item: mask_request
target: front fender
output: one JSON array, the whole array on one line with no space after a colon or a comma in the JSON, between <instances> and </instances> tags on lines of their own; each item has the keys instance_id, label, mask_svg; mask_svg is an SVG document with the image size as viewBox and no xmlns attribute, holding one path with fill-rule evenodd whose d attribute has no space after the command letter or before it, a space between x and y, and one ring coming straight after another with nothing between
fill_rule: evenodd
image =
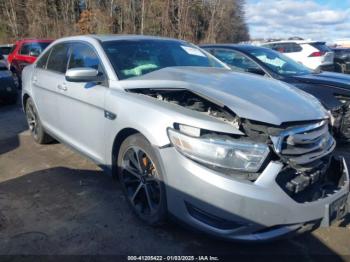
<instances>
[{"instance_id":1,"label":"front fender","mask_svg":"<svg viewBox=\"0 0 350 262\"><path fill-rule=\"evenodd\" d=\"M107 160L111 161L111 157L114 140L119 132L126 128L130 128L135 129L144 135L153 146L158 147L167 146L170 142L167 133L167 127L173 127L173 123L180 123L209 130L234 134L243 135L243 133L231 125L212 117L206 115L202 113L187 109L180 106L158 100L144 95L131 93L121 90L115 90L111 89L106 92L105 105L105 110L117 117L113 120L106 121L106 152ZM110 165L111 163L106 163Z\"/></svg>"},{"instance_id":2,"label":"front fender","mask_svg":"<svg viewBox=\"0 0 350 262\"><path fill-rule=\"evenodd\" d=\"M32 97L32 85L31 81L34 68L33 65L29 65L24 68L22 74L22 103L24 100L25 96L29 96Z\"/></svg>"}]
</instances>

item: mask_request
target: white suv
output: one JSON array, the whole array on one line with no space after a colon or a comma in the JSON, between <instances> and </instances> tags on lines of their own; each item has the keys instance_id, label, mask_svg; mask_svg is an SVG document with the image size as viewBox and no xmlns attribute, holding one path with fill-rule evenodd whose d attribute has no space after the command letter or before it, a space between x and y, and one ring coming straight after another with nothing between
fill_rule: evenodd
<instances>
[{"instance_id":1,"label":"white suv","mask_svg":"<svg viewBox=\"0 0 350 262\"><path fill-rule=\"evenodd\" d=\"M332 70L333 65L334 61L334 54L331 49L326 46L325 42L310 41L300 40L287 40L285 41L271 42L262 44L262 46L267 47L285 54L289 57L300 63L312 69L317 69Z\"/></svg>"}]
</instances>

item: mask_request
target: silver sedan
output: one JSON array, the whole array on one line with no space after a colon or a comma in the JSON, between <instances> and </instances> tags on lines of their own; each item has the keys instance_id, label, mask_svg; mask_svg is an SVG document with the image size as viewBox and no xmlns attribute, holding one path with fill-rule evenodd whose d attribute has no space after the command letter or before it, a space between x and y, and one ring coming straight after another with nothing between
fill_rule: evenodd
<instances>
[{"instance_id":1,"label":"silver sedan","mask_svg":"<svg viewBox=\"0 0 350 262\"><path fill-rule=\"evenodd\" d=\"M148 224L158 225L163 223L171 216L209 234L233 240L260 241L313 230L321 225L326 227L346 215L349 186L349 174L344 160L333 156L335 142L329 131L328 115L316 99L309 95L280 82L246 74L234 73L217 59L190 43L173 39L142 36L101 36L94 35L63 38L52 43L40 56L35 63L24 68L22 99L29 127L36 143L48 143L54 138L72 147L93 160L111 175L118 176L131 208L138 217Z\"/></svg>"}]
</instances>

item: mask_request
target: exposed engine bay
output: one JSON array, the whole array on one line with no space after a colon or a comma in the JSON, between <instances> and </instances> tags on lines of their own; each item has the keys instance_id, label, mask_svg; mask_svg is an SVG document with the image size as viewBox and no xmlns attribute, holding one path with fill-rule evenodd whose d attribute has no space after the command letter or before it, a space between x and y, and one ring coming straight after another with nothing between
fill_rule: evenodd
<instances>
[{"instance_id":1,"label":"exposed engine bay","mask_svg":"<svg viewBox=\"0 0 350 262\"><path fill-rule=\"evenodd\" d=\"M319 185L328 181L334 181L334 188L338 188L339 178L331 178L333 172L329 172L330 167L335 165L331 154L335 146L335 142L329 131L328 120L321 121L319 120L293 123L287 123L277 126L250 120L240 118L228 108L200 95L185 89L133 89L127 91L149 96L161 101L173 104L208 115L222 121L230 124L245 134L244 140L248 138L253 141L267 144L272 150L268 160L274 160L281 161L285 164L285 168L277 178L278 184L292 197L301 198L297 201L313 201L316 197L315 192L319 190ZM254 182L260 174L250 174L244 176L249 180ZM217 136L217 132L206 131L205 136ZM322 197L324 193L317 192L317 196ZM309 192L310 196L305 197L306 192ZM230 134L220 134L227 136Z\"/></svg>"},{"instance_id":2,"label":"exposed engine bay","mask_svg":"<svg viewBox=\"0 0 350 262\"><path fill-rule=\"evenodd\" d=\"M220 106L212 102L207 99L200 96L190 91L183 89L135 89L127 91L140 93L158 99L158 100L178 105L188 109L200 112L209 116L211 116L230 124L234 126L238 129L239 127L239 118L232 113L229 109Z\"/></svg>"}]
</instances>

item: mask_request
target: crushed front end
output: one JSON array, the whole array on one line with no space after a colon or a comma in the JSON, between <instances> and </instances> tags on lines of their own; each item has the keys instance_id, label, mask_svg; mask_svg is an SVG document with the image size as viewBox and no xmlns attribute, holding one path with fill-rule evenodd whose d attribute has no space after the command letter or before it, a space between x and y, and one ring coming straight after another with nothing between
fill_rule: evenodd
<instances>
[{"instance_id":1,"label":"crushed front end","mask_svg":"<svg viewBox=\"0 0 350 262\"><path fill-rule=\"evenodd\" d=\"M167 128L170 144L156 149L164 169L168 210L173 217L209 234L226 239L244 241L265 241L314 230L322 225L327 226L340 219L347 213L347 202L349 191L349 176L345 159L332 156L336 143L329 131L328 118L309 121L286 122L280 126L241 118L228 108L196 93L181 89L153 89L151 90L138 90L139 94L145 95L165 103L175 105L227 124L238 132L233 133L219 131L213 123L211 129L201 128L196 119L181 124L182 118L173 118L173 125Z\"/></svg>"},{"instance_id":2,"label":"crushed front end","mask_svg":"<svg viewBox=\"0 0 350 262\"><path fill-rule=\"evenodd\" d=\"M172 147L161 149L162 160L166 163L167 181L168 186L167 191L170 213L194 227L213 235L233 240L248 241L265 241L311 231L321 226L328 226L344 217L348 211L349 175L344 158L332 156L336 143L329 131L328 120L286 124L277 127L247 120L241 120L241 128L248 137L258 143L266 143L271 149L268 156L258 172L250 173L214 168L209 165L204 165L185 156Z\"/></svg>"},{"instance_id":3,"label":"crushed front end","mask_svg":"<svg viewBox=\"0 0 350 262\"><path fill-rule=\"evenodd\" d=\"M285 165L276 178L276 182L285 193L291 198L298 203L311 203L328 197L335 194L347 185L349 180L347 168L345 160L341 157L335 157L333 154L336 144L334 139L329 132L328 120L326 120L304 124L292 124L284 125L283 128L269 127L262 125L249 122L246 126L252 132L262 132L270 137L274 151ZM331 208L327 206L327 211L325 216L322 221L322 225L328 226L333 222L340 219L346 215L348 209L347 204L347 194L343 195Z\"/></svg>"}]
</instances>

